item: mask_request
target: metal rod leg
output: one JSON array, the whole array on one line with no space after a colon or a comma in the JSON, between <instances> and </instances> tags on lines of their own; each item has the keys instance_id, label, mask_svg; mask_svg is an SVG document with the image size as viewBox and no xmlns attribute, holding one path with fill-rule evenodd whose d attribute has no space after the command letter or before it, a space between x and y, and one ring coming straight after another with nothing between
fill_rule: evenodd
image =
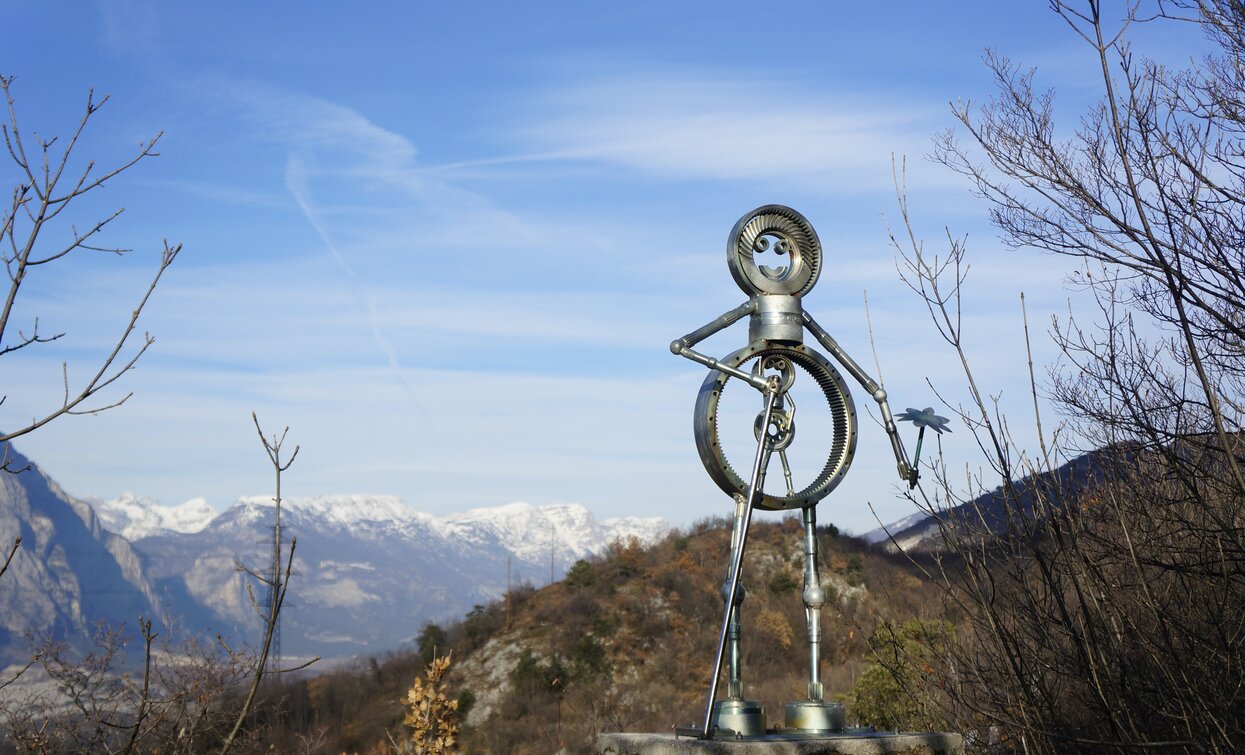
<instances>
[{"instance_id":1,"label":"metal rod leg","mask_svg":"<svg viewBox=\"0 0 1245 755\"><path fill-rule=\"evenodd\" d=\"M731 616L729 624L728 637L729 644L728 651L728 697L733 700L743 700L743 689L741 665L741 652L740 607L737 603L730 608Z\"/></svg>"},{"instance_id":2,"label":"metal rod leg","mask_svg":"<svg viewBox=\"0 0 1245 755\"><path fill-rule=\"evenodd\" d=\"M730 575L729 570L721 590L725 610L730 613L728 632L728 695L730 699L743 700L743 692L741 660L741 625L740 608L746 593L741 580L738 585L733 599L728 591L730 587ZM731 542L730 563L735 563L744 526L746 502L745 496L736 494L735 499L735 511Z\"/></svg>"},{"instance_id":3,"label":"metal rod leg","mask_svg":"<svg viewBox=\"0 0 1245 755\"><path fill-rule=\"evenodd\" d=\"M809 658L809 679L807 696L810 701L822 702L825 697L819 669L821 638L821 610L825 602L825 594L820 582L817 563L818 557L818 549L816 537L816 515L814 506L809 506L802 510L805 535L805 568L803 598L806 614L807 634Z\"/></svg>"},{"instance_id":4,"label":"metal rod leg","mask_svg":"<svg viewBox=\"0 0 1245 755\"><path fill-rule=\"evenodd\" d=\"M768 431L777 396L777 392L767 392L763 421L761 425L763 429L758 444L744 509L743 525L739 535L739 546L731 562L728 595L734 595L739 583L740 572L746 547L747 535L754 504L759 490L759 482L763 468L768 461L769 455L767 451ZM725 610L715 656L707 705L701 733L703 738L709 738L711 734L713 709L729 628L732 611Z\"/></svg>"}]
</instances>

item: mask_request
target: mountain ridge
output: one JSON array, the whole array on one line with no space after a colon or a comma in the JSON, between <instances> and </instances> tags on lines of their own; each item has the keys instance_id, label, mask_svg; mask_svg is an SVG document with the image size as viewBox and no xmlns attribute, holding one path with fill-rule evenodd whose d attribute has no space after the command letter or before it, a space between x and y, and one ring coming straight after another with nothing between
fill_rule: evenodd
<instances>
[{"instance_id":1,"label":"mountain ridge","mask_svg":"<svg viewBox=\"0 0 1245 755\"><path fill-rule=\"evenodd\" d=\"M938 540L944 527L950 527L965 532L984 529L1000 535L1013 526L1015 513L1019 511L1032 511L1036 496L1044 496L1053 500L1072 498L1100 483L1105 459L1112 456L1135 453L1135 446L1127 444L1106 447L1075 456L1054 469L1030 474L1013 482L1008 489L1001 485L968 501L936 512L919 511L893 522L865 533L859 537L866 542L893 550L936 550L941 547Z\"/></svg>"},{"instance_id":2,"label":"mountain ridge","mask_svg":"<svg viewBox=\"0 0 1245 755\"><path fill-rule=\"evenodd\" d=\"M413 638L427 621L452 619L503 595L510 586L559 578L576 560L604 551L613 540L634 537L650 543L671 529L665 520L629 518L598 520L580 503L537 506L518 502L440 516L418 511L395 496L346 494L282 499L283 555L297 537L293 583L283 618L283 650L289 654L343 657L392 649ZM172 507L132 493L108 500L73 498L32 463L28 472L0 480L0 538L24 537L13 571L0 581L0 597L8 615L31 617L0 624L0 649L20 655L20 638L48 631L89 642L92 621L131 622L140 614L164 623L175 621L192 630L239 638L256 637L262 623L250 597L262 598L263 588L238 569L240 565L265 574L272 564L273 498L261 495L243 496L217 514L200 498ZM47 545L75 537L74 553L90 549L92 564L81 564ZM99 595L119 595L116 611L99 609Z\"/></svg>"},{"instance_id":3,"label":"mountain ridge","mask_svg":"<svg viewBox=\"0 0 1245 755\"><path fill-rule=\"evenodd\" d=\"M13 467L26 470L16 474L0 473L0 541L8 545L20 537L22 542L0 584L0 604L21 609L0 611L0 660L21 657L30 641L88 639L97 621L120 624L144 613L162 626L166 609L143 568L141 556L126 539L104 529L91 504L68 495L34 463L9 446L7 453Z\"/></svg>"}]
</instances>

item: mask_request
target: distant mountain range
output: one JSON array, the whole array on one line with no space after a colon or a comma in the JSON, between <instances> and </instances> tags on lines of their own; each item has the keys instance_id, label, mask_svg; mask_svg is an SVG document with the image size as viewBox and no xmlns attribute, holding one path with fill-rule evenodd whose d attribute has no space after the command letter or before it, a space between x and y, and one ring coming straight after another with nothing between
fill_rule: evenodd
<instances>
[{"instance_id":1,"label":"distant mountain range","mask_svg":"<svg viewBox=\"0 0 1245 755\"><path fill-rule=\"evenodd\" d=\"M104 528L133 542L149 536L176 533L190 534L203 530L219 514L203 498L196 498L174 507L165 506L153 499L127 493L118 498L107 500L91 497L85 499L94 509Z\"/></svg>"},{"instance_id":2,"label":"distant mountain range","mask_svg":"<svg viewBox=\"0 0 1245 755\"><path fill-rule=\"evenodd\" d=\"M340 495L282 500L282 538L286 545L297 537L293 580L281 624L281 652L291 656L345 657L388 650L416 636L426 622L459 618L474 606L503 596L508 584L541 583L560 578L575 561L603 551L614 540L633 536L649 544L671 528L662 518L596 519L580 504L541 506L519 503L438 517L416 511L393 496ZM265 496L243 497L219 514L200 498L172 507L132 494L109 500L72 498L34 465L19 475L0 475L0 546L6 550L18 534L24 539L11 568L0 580L0 657L21 658L30 637L53 636L77 642L88 638L96 621L134 625L140 614L200 632L219 632L240 640L257 638L260 625L239 564L266 573L271 566L274 502ZM10 448L16 466L28 463Z\"/></svg>"},{"instance_id":3,"label":"distant mountain range","mask_svg":"<svg viewBox=\"0 0 1245 755\"><path fill-rule=\"evenodd\" d=\"M962 530L986 530L1000 534L1012 525L1012 515L1016 510L1031 511L1036 496L1042 494L1055 501L1073 500L1083 491L1099 482L1104 467L1103 460L1109 455L1125 455L1135 452L1130 446L1118 446L1082 454L1051 471L1028 476L1013 483L1011 496L1005 495L1002 486L971 501L943 510L936 518L928 512L918 512L864 534L860 537L871 544L884 544L893 539L894 543L887 546L905 551L938 549L940 540L940 519L944 527L950 525Z\"/></svg>"},{"instance_id":4,"label":"distant mountain range","mask_svg":"<svg viewBox=\"0 0 1245 755\"><path fill-rule=\"evenodd\" d=\"M392 649L415 637L427 621L448 621L503 595L508 585L558 580L575 561L603 551L613 541L634 536L647 545L667 534L671 525L659 518L596 519L578 503L538 507L521 502L441 516L418 512L392 496L339 495L282 500L283 543L297 538L294 577L281 623L281 651L288 656L348 657ZM11 467L30 466L21 474L0 474L0 547L5 553L19 534L23 542L9 570L0 580L0 662L22 658L32 638L52 637L80 644L90 638L97 621L134 626L139 615L196 632L218 632L237 641L255 640L261 627L240 564L262 573L270 569L274 502L265 496L243 497L219 514L200 498L172 507L130 493L110 501L70 497L36 465L9 448ZM1052 472L1015 482L1016 500L1028 507L1036 491L1055 485L1073 493L1097 478L1101 451L1080 456ZM883 543L892 536L902 549L938 548L939 523L927 513L918 513L863 535L869 543ZM945 522L997 531L1007 528L1007 513L1001 488L939 515Z\"/></svg>"}]
</instances>

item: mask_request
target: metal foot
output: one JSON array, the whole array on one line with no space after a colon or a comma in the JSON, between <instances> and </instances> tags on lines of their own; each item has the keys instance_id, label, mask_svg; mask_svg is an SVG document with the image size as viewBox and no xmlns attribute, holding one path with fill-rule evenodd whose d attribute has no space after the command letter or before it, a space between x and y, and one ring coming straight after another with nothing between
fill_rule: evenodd
<instances>
[{"instance_id":1,"label":"metal foot","mask_svg":"<svg viewBox=\"0 0 1245 755\"><path fill-rule=\"evenodd\" d=\"M760 736L766 734L766 724L764 708L759 702L743 700L728 700L720 700L714 704L712 717L713 727L718 730L731 730L738 736L745 737Z\"/></svg>"},{"instance_id":2,"label":"metal foot","mask_svg":"<svg viewBox=\"0 0 1245 755\"><path fill-rule=\"evenodd\" d=\"M785 704L785 728L812 733L843 733L845 724L845 712L843 704L814 701L802 701Z\"/></svg>"}]
</instances>

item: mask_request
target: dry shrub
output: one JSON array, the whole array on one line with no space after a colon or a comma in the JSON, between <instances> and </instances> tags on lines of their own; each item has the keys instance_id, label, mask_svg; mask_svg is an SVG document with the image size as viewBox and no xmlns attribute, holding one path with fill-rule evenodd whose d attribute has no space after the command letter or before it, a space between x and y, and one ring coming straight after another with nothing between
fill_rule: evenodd
<instances>
[{"instance_id":1,"label":"dry shrub","mask_svg":"<svg viewBox=\"0 0 1245 755\"><path fill-rule=\"evenodd\" d=\"M458 712L459 701L446 695L446 686L442 679L452 663L449 656L436 657L424 670L425 678L416 677L404 700L409 708L403 723L412 730L410 742L413 746L412 752L418 755L435 755L456 752L459 729Z\"/></svg>"}]
</instances>

